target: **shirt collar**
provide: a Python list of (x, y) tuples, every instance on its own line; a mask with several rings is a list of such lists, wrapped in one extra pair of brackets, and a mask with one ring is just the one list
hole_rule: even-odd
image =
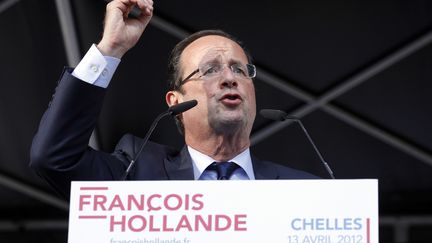
[[(190, 155), (192, 159), (194, 172), (194, 177), (196, 181), (208, 166), (215, 161), (211, 157), (200, 152), (189, 146), (187, 146)], [(251, 181), (255, 179), (250, 152), (249, 148), (248, 148), (242, 152), (229, 161), (237, 163), (246, 173)]]

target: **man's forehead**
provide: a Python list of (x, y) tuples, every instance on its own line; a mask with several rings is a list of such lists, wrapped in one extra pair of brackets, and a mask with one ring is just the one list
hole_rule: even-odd
[(204, 59), (209, 60), (219, 58), (225, 58), (238, 60), (242, 60), (247, 61), (247, 57), (242, 48), (239, 44), (232, 40), (222, 36), (214, 35), (208, 35), (200, 38), (194, 41), (185, 48), (182, 54), (183, 61), (188, 62), (200, 62)]

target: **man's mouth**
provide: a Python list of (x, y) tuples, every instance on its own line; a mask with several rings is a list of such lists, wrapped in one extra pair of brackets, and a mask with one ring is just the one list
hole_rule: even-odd
[(239, 105), (242, 101), (241, 96), (237, 94), (224, 94), (220, 100), (224, 105), (229, 106), (235, 106)]

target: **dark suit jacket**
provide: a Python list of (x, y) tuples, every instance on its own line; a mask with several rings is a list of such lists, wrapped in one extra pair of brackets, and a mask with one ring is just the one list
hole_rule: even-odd
[[(117, 180), (121, 179), (127, 167), (142, 143), (141, 139), (128, 134), (121, 139), (112, 154), (94, 150), (88, 146), (89, 139), (97, 121), (98, 115), (101, 109), (106, 90), (79, 80), (70, 75), (71, 69), (65, 69), (47, 110), (42, 117), (38, 131), (33, 140), (31, 151), (31, 167), (65, 198), (69, 197), (70, 181), (89, 180)], [(185, 146), (181, 151), (160, 144), (149, 142), (145, 147), (128, 177), (131, 180), (194, 180), (192, 160)], [(252, 162), (256, 179), (307, 179), (318, 178), (308, 173), (267, 161), (263, 161), (253, 157)]]

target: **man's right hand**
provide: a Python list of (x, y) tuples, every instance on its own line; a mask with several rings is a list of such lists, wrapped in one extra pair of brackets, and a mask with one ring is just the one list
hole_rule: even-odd
[[(150, 20), (153, 13), (153, 0), (114, 0), (107, 4), (104, 26), (104, 31), (102, 39), (97, 46), (103, 55), (120, 58), (131, 48), (136, 44)], [(128, 14), (135, 5), (139, 7), (141, 11), (141, 15), (137, 18), (128, 18)]]

